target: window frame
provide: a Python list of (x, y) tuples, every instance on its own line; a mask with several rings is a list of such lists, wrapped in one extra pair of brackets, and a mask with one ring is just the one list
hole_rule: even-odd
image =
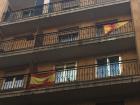
[[(59, 74), (60, 75), (60, 77), (62, 76), (63, 78), (62, 79), (57, 79), (58, 76), (56, 76), (55, 82), (56, 84), (67, 83), (67, 82), (72, 82), (75, 81), (77, 79), (77, 61), (76, 62), (71, 62), (71, 63), (65, 63), (61, 65), (58, 65), (56, 66), (56, 75), (58, 75), (57, 72), (61, 74)], [(70, 79), (68, 80), (68, 77), (66, 76), (67, 75), (66, 72), (71, 71), (71, 72), (76, 72), (74, 75), (74, 77), (72, 78), (72, 80)], [(70, 66), (72, 67), (73, 66), (74, 67), (74, 70), (68, 70), (67, 67), (70, 67)], [(59, 70), (57, 68), (63, 68), (62, 70)], [(72, 63), (72, 66), (71, 66)], [(70, 66), (69, 65), (70, 64)]]
[[(119, 55), (110, 55), (112, 56), (100, 57), (96, 58), (95, 63), (96, 61), (95, 74), (95, 78), (99, 79), (104, 78), (111, 77), (120, 76), (122, 73), (122, 63), (121, 65), (122, 57)], [(96, 60), (101, 59), (103, 58), (106, 58), (107, 62), (107, 65), (106, 63), (108, 73), (106, 74), (109, 74), (105, 77), (99, 77), (98, 74), (98, 69), (99, 65), (98, 67), (98, 61)], [(118, 61), (119, 69), (119, 73), (115, 75), (111, 75), (111, 74), (110, 71), (111, 73), (110, 64), (113, 64), (109, 62), (109, 58), (117, 56), (119, 57), (119, 63)]]
[[(0, 90), (5, 91), (14, 90), (24, 88), (25, 83), (24, 85), (25, 80), (23, 79), (25, 79), (24, 75), (19, 75), (17, 76), (9, 76), (5, 78), (4, 79), (2, 83), (2, 85), (0, 89)], [(16, 82), (19, 82), (20, 80), (20, 86), (19, 83), (17, 87)], [(8, 88), (7, 83), (8, 83), (11, 82), (11, 86), (10, 84)], [(10, 80), (6, 80), (9, 78), (12, 78)], [(21, 79), (17, 79), (20, 77), (21, 76)], [(21, 85), (21, 83), (22, 83), (22, 84)]]

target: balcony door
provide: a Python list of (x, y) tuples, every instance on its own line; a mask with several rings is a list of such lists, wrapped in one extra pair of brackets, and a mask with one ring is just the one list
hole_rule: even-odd
[(62, 9), (65, 10), (76, 8), (80, 6), (80, 0), (62, 0)]
[(55, 83), (63, 83), (72, 82), (76, 80), (77, 74), (77, 64), (75, 63), (67, 63), (69, 64), (60, 65), (56, 67), (56, 78)]
[(44, 1), (43, 14), (49, 13), (52, 12), (53, 8), (53, 4), (49, 2), (51, 1), (49, 0), (44, 0)]
[(3, 91), (7, 91), (19, 89), (24, 87), (24, 77), (22, 74), (21, 76), (17, 76), (13, 77), (15, 76), (11, 77), (6, 77), (4, 81), (3, 82), (1, 90)]
[(96, 78), (105, 78), (111, 76), (111, 77), (120, 75), (121, 73), (121, 66), (119, 65), (121, 65), (119, 61), (121, 60), (121, 57), (117, 56), (114, 56), (110, 57), (97, 59), (96, 75)]
[(39, 47), (43, 46), (44, 35), (41, 31), (39, 35), (38, 33), (35, 37), (35, 47)]
[(12, 19), (12, 10), (9, 6), (5, 15), (4, 20), (5, 21), (11, 21)]
[(43, 3), (44, 5), (44, 0), (36, 0), (35, 3), (35, 17), (37, 15), (41, 15), (43, 11), (43, 5), (44, 7)]
[(59, 42), (61, 43), (66, 42), (70, 42), (78, 40), (79, 33), (79, 29), (78, 28), (80, 27), (76, 26), (74, 27), (65, 28), (60, 30), (59, 29), (60, 35), (58, 37)]

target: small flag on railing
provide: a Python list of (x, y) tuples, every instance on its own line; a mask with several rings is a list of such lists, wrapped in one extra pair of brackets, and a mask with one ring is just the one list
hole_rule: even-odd
[(127, 21), (123, 21), (125, 22), (119, 22), (114, 24), (110, 24), (104, 25), (104, 29), (106, 35), (107, 34), (113, 31), (114, 30), (119, 28), (123, 26), (129, 22)]
[(51, 86), (54, 84), (55, 78), (55, 71), (54, 70), (52, 71), (48, 71), (48, 73), (35, 74), (31, 74), (30, 82), (29, 87), (30, 88), (41, 88)]

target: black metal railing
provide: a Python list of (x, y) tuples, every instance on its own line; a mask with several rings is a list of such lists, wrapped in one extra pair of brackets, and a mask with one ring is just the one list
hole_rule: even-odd
[(55, 2), (42, 5), (34, 7), (24, 9), (13, 11), (7, 11), (9, 12), (5, 13), (4, 20), (2, 21), (9, 22), (15, 21), (19, 20), (35, 16), (45, 15), (47, 14), (58, 13), (56, 14), (67, 11), (71, 11), (82, 8), (86, 8), (91, 6), (95, 6), (107, 4), (112, 3), (120, 2), (123, 0), (81, 0), (83, 1), (79, 0), (65, 0), (63, 1)]
[[(119, 80), (123, 79), (125, 77), (140, 76), (140, 65), (137, 60), (133, 59), (134, 60), (121, 61), (108, 64), (98, 65), (97, 64), (91, 65), (79, 66), (74, 68), (70, 68), (61, 70), (54, 70), (39, 72), (31, 74), (17, 75), (19, 76), (1, 77), (0, 80), (0, 88), (1, 92), (5, 91), (24, 90), (35, 89), (42, 88), (55, 87), (59, 85), (67, 84), (70, 85), (71, 83), (86, 82), (91, 81), (93, 82), (98, 80), (99, 81), (105, 80), (106, 79), (110, 80), (120, 78)], [(33, 75), (37, 77), (38, 78), (42, 77), (43, 78), (45, 77), (47, 81), (43, 82), (41, 82), (41, 80), (40, 78), (38, 82), (37, 80), (37, 84), (34, 84), (30, 81), (32, 81), (32, 77)], [(39, 83), (39, 85), (42, 83), (42, 87), (37, 87)], [(33, 84), (33, 88), (32, 86)]]
[[(117, 27), (107, 32), (105, 32), (104, 26), (98, 28), (97, 26), (92, 26), (80, 28), (77, 28), (72, 30), (68, 30), (64, 31), (56, 32), (41, 34), (35, 36), (31, 36), (19, 37), (14, 39), (6, 40), (0, 42), (0, 53), (10, 52), (14, 51), (25, 50), (27, 50), (32, 48), (45, 47), (43, 46), (51, 48), (60, 47), (67, 45), (71, 45), (75, 43), (76, 42), (86, 41), (90, 41), (94, 42), (95, 41), (99, 41), (103, 39), (117, 38), (123, 36), (127, 36), (132, 35), (130, 34), (134, 32), (134, 28), (133, 23), (131, 20), (124, 20), (126, 21), (121, 21), (114, 24), (120, 24), (115, 26), (117, 26)], [(119, 25), (122, 24), (122, 26)]]

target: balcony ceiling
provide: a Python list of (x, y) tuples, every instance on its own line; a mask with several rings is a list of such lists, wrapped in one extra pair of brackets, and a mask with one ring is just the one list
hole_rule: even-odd
[(35, 0), (9, 0), (10, 8), (11, 6), (12, 10), (17, 10), (25, 8), (28, 8), (34, 6), (35, 2)]
[[(103, 41), (101, 38), (98, 42), (98, 40), (84, 41), (74, 43), (68, 46), (67, 47), (66, 43), (64, 48), (63, 45), (55, 47), (46, 48), (44, 47), (36, 49), (22, 50), (22, 51), (1, 55), (0, 53), (0, 66), (1, 68), (18, 66), (19, 65), (27, 65), (31, 63), (37, 64), (41, 62), (51, 62), (66, 61), (70, 59), (83, 57), (96, 56), (107, 54), (107, 55), (109, 54), (116, 53), (129, 50), (135, 50), (135, 38), (132, 33), (124, 35), (124, 37), (116, 38), (118, 37), (111, 38), (107, 40)], [(125, 42), (127, 43), (124, 43)]]
[[(58, 16), (58, 14), (55, 14), (51, 16), (48, 15), (44, 16), (39, 16), (27, 18), (20, 21), (10, 22), (12, 23), (6, 23), (0, 24), (0, 30), (1, 30), (4, 37), (8, 37), (14, 35), (16, 35), (27, 32), (36, 32), (36, 31), (39, 25), (40, 29), (44, 29), (48, 28), (57, 27), (63, 26), (67, 24), (74, 24), (83, 21), (88, 21), (100, 19), (105, 18), (111, 17), (126, 16), (131, 16), (130, 3), (128, 2), (126, 3), (125, 3), (113, 5), (97, 8), (87, 9), (85, 7), (85, 10), (78, 10), (82, 12), (80, 12), (70, 11), (74, 13), (70, 13), (64, 12), (62, 15), (61, 12)], [(117, 11), (120, 10), (122, 11)], [(80, 17), (82, 16), (83, 18)]]

